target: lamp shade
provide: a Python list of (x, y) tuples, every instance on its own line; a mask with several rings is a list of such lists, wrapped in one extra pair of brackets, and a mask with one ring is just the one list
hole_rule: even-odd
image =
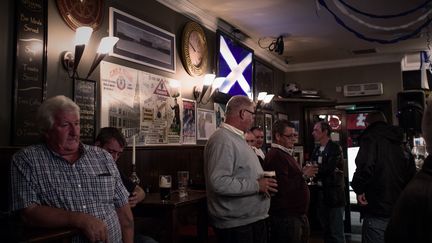
[(105, 37), (103, 38), (102, 38), (98, 48), (97, 51), (98, 54), (106, 54), (111, 51), (115, 44), (118, 42), (119, 38), (117, 37)]
[(259, 92), (258, 95), (257, 100), (260, 101), (264, 100), (265, 96), (266, 98), (267, 92)]
[(87, 45), (93, 31), (94, 30), (90, 27), (86, 26), (83, 26), (76, 29), (75, 38), (74, 42), (75, 46), (80, 45)]

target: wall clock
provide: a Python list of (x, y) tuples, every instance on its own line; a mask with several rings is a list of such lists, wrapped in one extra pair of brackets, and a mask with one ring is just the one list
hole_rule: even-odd
[(87, 26), (92, 27), (94, 31), (98, 28), (101, 22), (103, 14), (103, 0), (56, 0), (57, 6), (59, 10), (60, 14), (69, 27), (73, 30), (81, 26)]
[(182, 47), (181, 49), (183, 62), (186, 70), (190, 75), (195, 76), (200, 76), (204, 74), (207, 70), (208, 58), (208, 47), (206, 37), (203, 28), (197, 23), (192, 21), (188, 22), (184, 28), (182, 36)]

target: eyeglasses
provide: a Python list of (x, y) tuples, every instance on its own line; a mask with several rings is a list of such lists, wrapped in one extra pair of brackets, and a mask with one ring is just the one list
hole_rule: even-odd
[(251, 111), (247, 109), (245, 109), (243, 110), (251, 114), (252, 115), (256, 115), (256, 112)]
[(295, 138), (299, 137), (298, 136), (298, 134), (297, 133), (293, 133), (288, 135), (282, 134), (281, 135), (283, 136), (290, 139)]

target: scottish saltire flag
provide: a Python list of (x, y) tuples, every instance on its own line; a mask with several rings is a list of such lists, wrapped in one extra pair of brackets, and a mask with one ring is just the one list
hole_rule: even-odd
[(219, 91), (225, 93), (232, 95), (246, 95), (252, 98), (253, 63), (254, 54), (252, 50), (244, 46), (238, 42), (220, 33), (219, 34), (218, 72), (218, 77), (227, 77), (219, 88)]

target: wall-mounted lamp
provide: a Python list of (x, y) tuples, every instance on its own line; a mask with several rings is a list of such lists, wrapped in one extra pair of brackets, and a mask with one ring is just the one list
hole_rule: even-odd
[[(206, 74), (204, 77), (203, 86), (201, 91), (196, 85), (193, 89), (193, 93), (194, 97), (197, 102), (197, 103), (206, 104), (208, 103), (210, 99), (213, 94), (221, 85), (224, 82), (226, 78), (224, 77), (220, 77), (214, 78), (217, 76), (214, 74)], [(204, 97), (206, 97), (206, 101), (202, 101)], [(208, 94), (206, 93), (211, 92)]]
[(265, 106), (266, 104), (270, 103), (274, 96), (274, 94), (267, 94), (267, 92), (260, 92), (258, 95), (257, 99), (257, 103), (256, 110), (257, 110), (262, 107), (260, 106)]
[[(75, 44), (75, 53), (73, 54), (67, 50), (63, 56), (63, 66), (68, 72), (69, 77), (73, 78), (78, 77), (77, 69), (85, 48), (89, 41), (93, 30), (91, 27), (83, 26), (76, 29), (74, 44)], [(120, 39), (117, 37), (105, 37), (101, 39), (101, 40), (91, 67), (86, 77), (86, 79), (91, 75), (94, 70), (117, 42)]]
[(172, 98), (176, 98), (180, 96), (180, 94), (179, 90), (181, 86), (180, 82), (178, 80), (172, 79), (169, 81), (170, 91), (170, 95)]

